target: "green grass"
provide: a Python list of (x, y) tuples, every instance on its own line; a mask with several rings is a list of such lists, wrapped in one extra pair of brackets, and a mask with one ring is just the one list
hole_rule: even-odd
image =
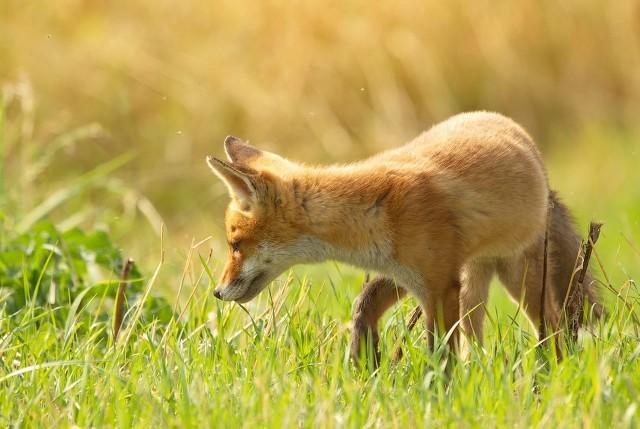
[[(4, 311), (0, 320), (0, 426), (99, 427), (410, 427), (422, 426), (479, 427), (602, 427), (615, 422), (615, 427), (635, 427), (640, 377), (639, 327), (626, 305), (637, 306), (635, 286), (631, 281), (619, 298), (609, 300), (610, 318), (595, 324), (561, 362), (556, 360), (552, 349), (539, 350), (528, 326), (509, 319), (509, 307), (502, 305), (500, 318), (491, 309), (485, 351), (475, 348), (467, 361), (456, 361), (450, 376), (443, 370), (443, 349), (429, 355), (418, 329), (410, 334), (403, 361), (394, 368), (385, 357), (378, 372), (372, 372), (368, 361), (359, 369), (350, 362), (347, 353), (350, 307), (362, 276), (349, 269), (327, 267), (324, 287), (298, 269), (285, 280), (287, 287), (272, 287), (249, 305), (247, 314), (238, 306), (213, 300), (209, 261), (195, 248), (185, 263), (185, 286), (192, 296), (176, 304), (174, 318), (161, 324), (143, 304), (163, 268), (162, 263), (142, 288), (142, 297), (130, 305), (124, 332), (115, 344), (111, 338), (111, 319), (97, 316), (107, 293), (82, 300), (70, 311), (69, 305), (37, 304), (34, 298), (13, 314)], [(383, 356), (389, 356), (402, 330), (411, 302), (405, 303), (384, 320), (382, 331)], [(47, 284), (49, 275), (38, 275), (33, 285), (25, 276), (25, 291)]]

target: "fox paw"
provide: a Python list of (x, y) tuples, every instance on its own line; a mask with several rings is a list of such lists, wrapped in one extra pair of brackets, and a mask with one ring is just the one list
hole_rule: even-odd
[(377, 368), (380, 362), (379, 339), (379, 335), (376, 329), (372, 327), (360, 318), (354, 317), (350, 345), (350, 353), (352, 360), (356, 363), (361, 362), (361, 359), (365, 358), (367, 363), (371, 358), (375, 368)]

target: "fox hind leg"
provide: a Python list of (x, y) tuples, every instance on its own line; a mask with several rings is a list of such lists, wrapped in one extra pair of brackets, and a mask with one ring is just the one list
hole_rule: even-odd
[(490, 259), (479, 259), (466, 263), (461, 272), (460, 306), (461, 344), (461, 350), (463, 355), (468, 355), (470, 348), (471, 342), (475, 340), (479, 346), (482, 346), (483, 340), (483, 324), (485, 316), (485, 308), (488, 298), (490, 283), (496, 269), (494, 260)]
[(380, 361), (380, 353), (378, 347), (379, 336), (378, 333), (378, 321), (388, 309), (396, 303), (406, 295), (406, 290), (398, 286), (392, 279), (385, 277), (377, 277), (366, 283), (362, 291), (356, 301), (353, 316), (353, 329), (351, 337), (350, 348), (352, 358), (357, 361), (360, 358), (362, 346), (371, 347), (374, 353), (375, 365), (377, 366)]
[[(542, 285), (542, 256), (543, 240), (538, 240), (522, 253), (508, 258), (501, 258), (497, 263), (497, 270), (500, 281), (505, 287), (514, 301), (518, 303), (522, 302), (527, 315), (534, 328), (538, 331), (540, 320), (540, 316)], [(553, 264), (550, 264), (545, 300), (545, 321), (553, 331), (559, 327), (560, 320), (560, 309), (558, 305), (553, 282)]]

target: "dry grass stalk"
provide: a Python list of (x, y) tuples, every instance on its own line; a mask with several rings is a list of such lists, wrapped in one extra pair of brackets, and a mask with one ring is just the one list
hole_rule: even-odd
[[(539, 328), (539, 344), (542, 345), (547, 337), (545, 314), (545, 309), (548, 263), (548, 246), (549, 224), (549, 213), (547, 215), (547, 223), (545, 231), (543, 250), (543, 259), (542, 263), (543, 267), (542, 272), (542, 285), (540, 301), (540, 314), (539, 319), (540, 323)], [(554, 205), (550, 199), (550, 203), (549, 212)]]
[[(420, 304), (414, 308), (412, 312), (409, 320), (407, 324), (407, 330), (410, 332), (415, 326), (423, 313)], [(392, 361), (395, 364), (397, 364), (403, 356), (402, 346), (400, 343), (397, 347), (394, 353)]]
[(125, 263), (122, 270), (120, 283), (118, 289), (115, 304), (115, 311), (113, 325), (113, 340), (115, 344), (122, 325), (124, 314), (124, 305), (126, 288), (128, 283), (128, 277), (131, 269), (134, 263), (133, 259), (128, 258)]
[(573, 341), (577, 341), (578, 335), (578, 331), (583, 322), (584, 315), (583, 311), (584, 295), (584, 282), (593, 248), (599, 236), (602, 225), (603, 224), (591, 221), (589, 229), (589, 233), (587, 241), (583, 242), (581, 246), (581, 252), (583, 256), (583, 260), (578, 279), (574, 288), (569, 292), (569, 296), (566, 308), (563, 312), (566, 318), (570, 336)]

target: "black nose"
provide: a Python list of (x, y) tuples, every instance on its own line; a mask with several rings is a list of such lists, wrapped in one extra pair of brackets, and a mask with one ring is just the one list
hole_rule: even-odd
[(217, 289), (215, 289), (213, 293), (216, 298), (218, 299), (222, 299), (222, 297), (221, 292)]

